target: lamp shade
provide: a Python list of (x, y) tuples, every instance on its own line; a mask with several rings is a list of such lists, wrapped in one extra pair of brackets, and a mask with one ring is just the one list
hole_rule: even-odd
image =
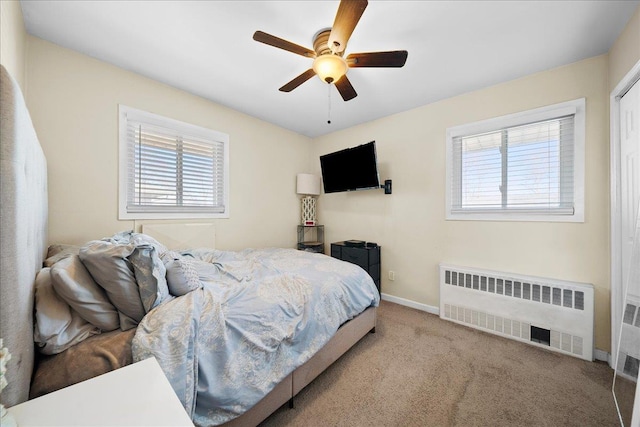
[(348, 65), (343, 57), (331, 54), (324, 54), (315, 58), (312, 68), (321, 80), (330, 83), (338, 81), (348, 71)]
[(303, 195), (320, 195), (320, 180), (318, 176), (311, 174), (297, 174), (297, 187), (296, 193)]

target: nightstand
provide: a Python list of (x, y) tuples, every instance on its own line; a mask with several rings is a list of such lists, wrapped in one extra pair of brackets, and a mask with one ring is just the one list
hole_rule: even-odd
[(311, 226), (297, 225), (297, 249), (307, 251), (307, 252), (324, 253), (324, 225), (319, 225)]
[(344, 242), (331, 243), (331, 256), (360, 266), (369, 273), (377, 287), (379, 294), (381, 290), (381, 282), (380, 278), (381, 274), (381, 265), (380, 246), (371, 246), (367, 245), (363, 246), (349, 246)]
[(12, 407), (8, 409), (20, 427), (39, 426), (194, 426), (155, 358), (150, 358), (48, 394)]

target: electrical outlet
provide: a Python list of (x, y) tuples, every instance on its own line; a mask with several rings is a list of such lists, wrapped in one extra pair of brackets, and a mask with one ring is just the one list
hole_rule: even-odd
[(390, 270), (388, 274), (388, 276), (390, 281), (394, 281), (395, 279), (395, 272)]

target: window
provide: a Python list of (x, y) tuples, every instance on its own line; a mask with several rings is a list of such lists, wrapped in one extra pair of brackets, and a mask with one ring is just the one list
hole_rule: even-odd
[(564, 221), (571, 222), (584, 222), (584, 149), (585, 99), (555, 105), (447, 129), (447, 219), (476, 220)]
[(119, 110), (120, 146), (120, 172), (119, 219), (217, 218), (227, 218), (229, 214), (228, 193), (228, 135), (120, 105)]

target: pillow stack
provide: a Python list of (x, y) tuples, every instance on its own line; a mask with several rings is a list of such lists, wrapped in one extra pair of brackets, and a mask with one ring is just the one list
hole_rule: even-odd
[(45, 267), (37, 274), (35, 284), (35, 306), (36, 304), (34, 339), (41, 352), (49, 355), (58, 353), (87, 338), (100, 332), (99, 328), (89, 323), (85, 320), (63, 300), (56, 293), (53, 288), (49, 267)]
[(150, 237), (141, 234), (131, 233), (120, 233), (111, 238), (89, 242), (80, 249), (79, 255), (80, 259), (98, 285), (104, 289), (109, 299), (118, 312), (121, 330), (126, 330), (137, 326), (146, 313), (164, 301), (169, 295), (166, 279), (166, 269), (158, 254), (166, 252), (166, 248)]
[(123, 232), (108, 238), (89, 242), (82, 247), (63, 245), (51, 245), (45, 264), (36, 279), (36, 319), (34, 340), (43, 354), (53, 354), (61, 352), (94, 334), (119, 328), (124, 331), (135, 327), (149, 311), (172, 298), (167, 284), (165, 264), (160, 257), (168, 249), (149, 236), (131, 232)]

